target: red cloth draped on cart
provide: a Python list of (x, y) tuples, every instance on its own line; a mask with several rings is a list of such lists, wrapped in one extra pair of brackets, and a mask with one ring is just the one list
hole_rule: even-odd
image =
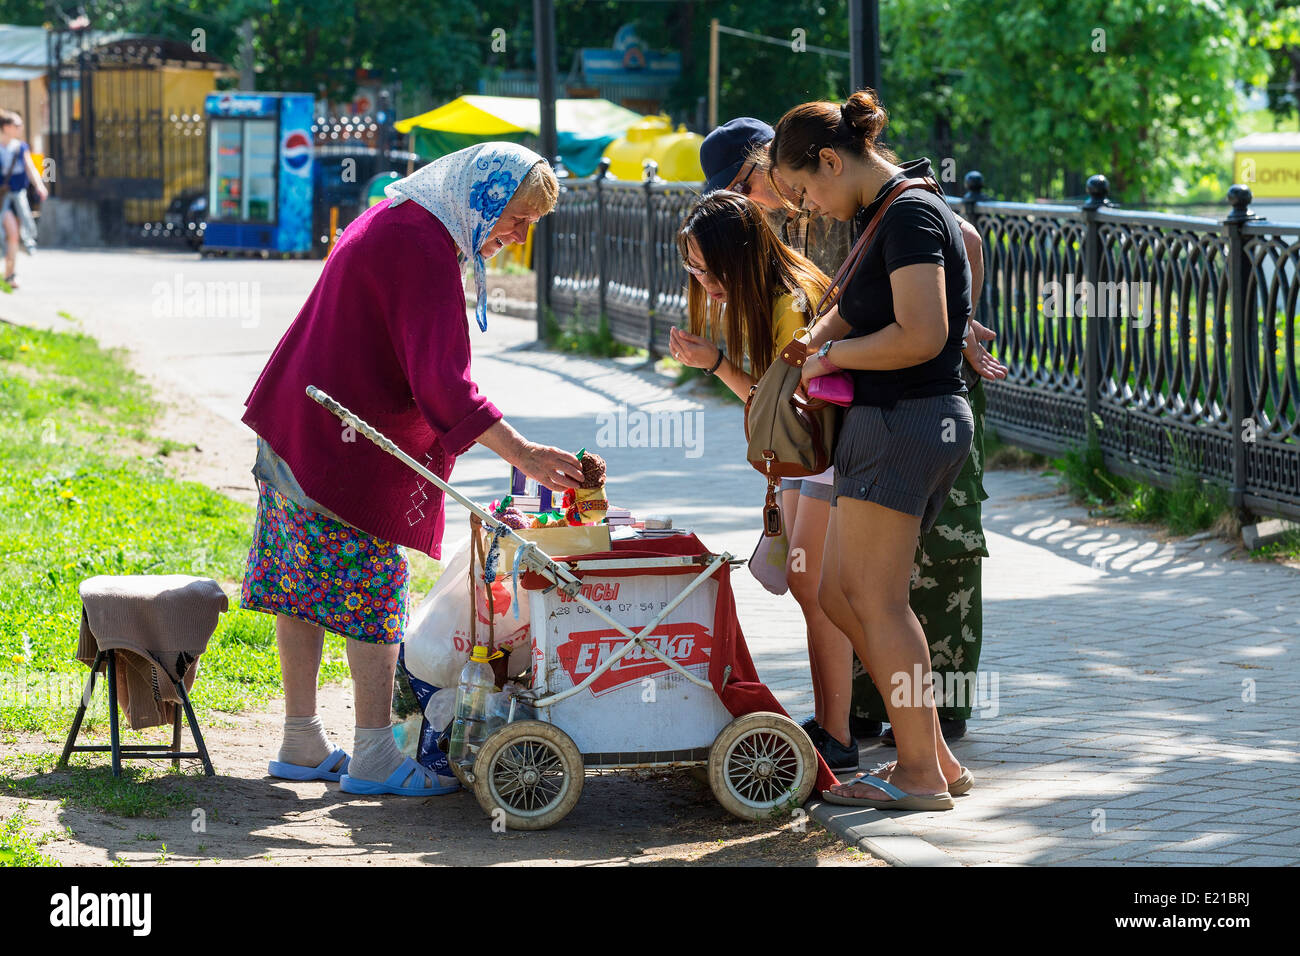
[[(724, 564), (712, 575), (719, 585), (714, 617), (713, 652), (710, 657), (709, 679), (724, 706), (733, 717), (761, 711), (788, 715), (759, 677), (748, 650), (737, 616), (730, 581), (730, 566)], [(575, 559), (590, 560), (617, 558), (621, 559), (703, 555), (711, 553), (692, 533), (653, 538), (614, 541), (610, 552), (565, 556), (551, 556), (558, 561)], [(698, 575), (702, 566), (686, 566), (682, 568), (603, 570), (597, 572), (603, 577), (679, 574)], [(839, 782), (819, 753), (816, 792), (835, 786)], [(521, 575), (520, 585), (530, 590), (538, 590), (549, 585), (549, 581), (533, 572)], [(728, 664), (732, 667), (724, 687), (723, 678)]]

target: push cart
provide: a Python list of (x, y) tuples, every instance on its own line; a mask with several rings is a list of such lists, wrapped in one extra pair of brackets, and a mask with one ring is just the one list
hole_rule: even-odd
[[(519, 697), (535, 711), (536, 719), (517, 719), (513, 704), (507, 722), (492, 732), (467, 764), (451, 766), (464, 786), (473, 791), (482, 808), (514, 829), (545, 829), (565, 818), (580, 797), (586, 771), (706, 767), (711, 790), (725, 809), (743, 819), (758, 819), (801, 805), (811, 793), (819, 768), (816, 751), (803, 728), (781, 713), (759, 711), (732, 718), (710, 678), (720, 569), (736, 560), (729, 554), (665, 554), (653, 556), (554, 559), (448, 485), (363, 420), (314, 387), (307, 388), (307, 395), (464, 506), (489, 530), (494, 543), (509, 541), (513, 556), (500, 566), (518, 588), (521, 579), (541, 587), (529, 593), (533, 685)], [(719, 688), (726, 687), (732, 667), (712, 672)]]

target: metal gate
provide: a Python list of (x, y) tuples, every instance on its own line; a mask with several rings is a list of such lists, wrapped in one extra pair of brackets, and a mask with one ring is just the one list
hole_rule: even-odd
[(131, 241), (155, 235), (164, 219), (168, 202), (186, 193), (204, 189), (206, 124), (201, 102), (179, 108), (163, 104), (164, 66), (214, 66), (218, 61), (204, 53), (195, 53), (185, 44), (159, 38), (102, 40), (83, 31), (50, 31), (49, 40), (50, 133), (47, 155), (53, 162), (52, 192), (57, 198), (99, 201), (121, 229), (108, 230), (118, 241)]

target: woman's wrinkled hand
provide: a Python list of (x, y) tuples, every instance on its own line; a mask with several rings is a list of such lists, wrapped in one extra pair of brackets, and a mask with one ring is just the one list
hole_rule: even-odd
[(680, 329), (674, 326), (670, 330), (670, 353), (672, 357), (686, 366), (706, 369), (712, 367), (718, 357), (719, 348), (713, 341)]
[(578, 487), (583, 481), (583, 470), (578, 460), (573, 454), (555, 447), (536, 444), (531, 442), (526, 444), (522, 460), (515, 464), (527, 475), (553, 491), (561, 493), (570, 488)]
[(970, 320), (971, 332), (966, 338), (963, 353), (966, 360), (979, 376), (990, 381), (995, 381), (1006, 378), (1009, 371), (1008, 367), (1002, 364), (984, 348), (983, 343), (993, 340), (997, 334), (978, 322)]

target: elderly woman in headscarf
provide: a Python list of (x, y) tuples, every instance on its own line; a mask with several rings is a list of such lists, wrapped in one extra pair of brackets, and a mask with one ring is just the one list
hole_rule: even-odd
[[(317, 386), (381, 430), (401, 448), (446, 480), (456, 459), (477, 442), (556, 491), (581, 484), (582, 468), (573, 454), (527, 441), (511, 427), (470, 378), (471, 346), (461, 268), (473, 266), (477, 325), (486, 332), (485, 259), (525, 237), (529, 226), (555, 207), (559, 184), (544, 158), (513, 143), (484, 143), (446, 156), (386, 188), (389, 199), (370, 208), (348, 227), (335, 247), (306, 303), (276, 348), (247, 401), (243, 420), (257, 435), (258, 514), (242, 592), (242, 607), (274, 613), (286, 704), (283, 743), (270, 775), (295, 780), (338, 780), (347, 793), (424, 796), (452, 792), (457, 784), (400, 755), (390, 729), (391, 694), (399, 646), (407, 620), (408, 568), (402, 546), (439, 558), (444, 522), (442, 493), (305, 396), (307, 385)], [(356, 726), (352, 755), (331, 744), (316, 712), (316, 691), (325, 630), (345, 635), (354, 685)]]

